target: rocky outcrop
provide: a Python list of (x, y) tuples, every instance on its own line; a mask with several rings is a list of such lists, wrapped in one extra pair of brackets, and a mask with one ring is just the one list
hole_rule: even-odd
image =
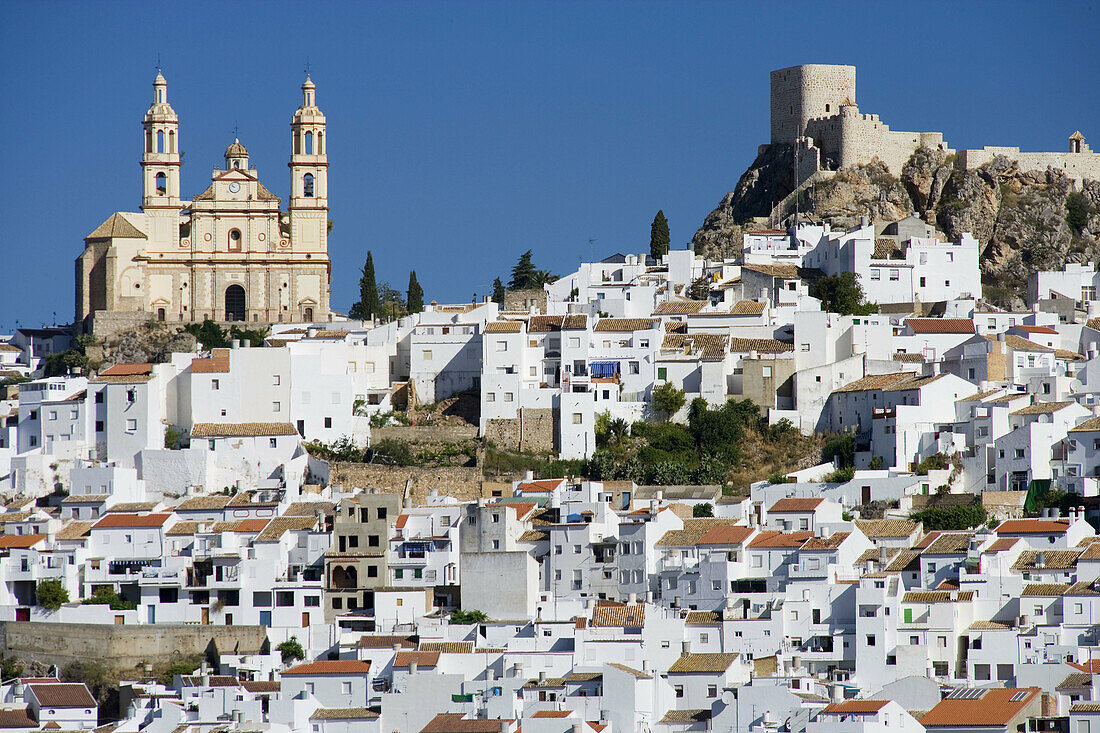
[(196, 350), (197, 342), (194, 336), (175, 327), (171, 327), (164, 323), (154, 321), (145, 323), (131, 330), (123, 332), (101, 343), (88, 345), (85, 352), (90, 362), (103, 368), (120, 363), (162, 363), (168, 361), (174, 352), (192, 352)]
[[(1067, 262), (1091, 260), (1100, 256), (1100, 182), (1086, 180), (1080, 190), (1088, 206), (1087, 223), (1081, 231), (1073, 231), (1066, 221), (1066, 198), (1076, 189), (1071, 179), (1058, 169), (1021, 172), (1013, 161), (1000, 156), (981, 168), (963, 171), (941, 150), (923, 148), (915, 152), (896, 178), (879, 162), (847, 168), (805, 190), (799, 195), (810, 218), (830, 220), (835, 227), (855, 224), (862, 215), (881, 220), (897, 220), (914, 212), (940, 228), (951, 240), (968, 231), (982, 243), (981, 265), (987, 298), (1006, 306), (1021, 306), (1029, 274), (1040, 269), (1060, 269)], [(711, 256), (732, 256), (740, 251), (745, 224), (753, 217), (767, 217), (773, 204), (793, 189), (791, 150), (782, 146), (765, 146), (738, 184), (707, 217), (693, 239), (697, 252)]]

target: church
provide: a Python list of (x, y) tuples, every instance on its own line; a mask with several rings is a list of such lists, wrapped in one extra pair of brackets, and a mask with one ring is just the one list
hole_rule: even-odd
[(116, 212), (85, 237), (85, 249), (76, 262), (76, 327), (79, 332), (107, 335), (148, 319), (188, 323), (206, 320), (262, 324), (280, 322), (322, 322), (330, 320), (329, 301), (330, 263), (328, 255), (327, 144), (325, 117), (316, 104), (316, 88), (308, 75), (302, 86), (302, 101), (291, 120), (291, 191), (286, 212), (280, 209), (280, 200), (263, 185), (244, 145), (235, 139), (225, 151), (225, 168), (214, 168), (209, 188), (188, 200), (181, 198), (180, 181), (181, 164), (179, 118), (168, 101), (167, 81), (159, 70), (153, 84), (153, 102), (144, 117), (141, 212)]

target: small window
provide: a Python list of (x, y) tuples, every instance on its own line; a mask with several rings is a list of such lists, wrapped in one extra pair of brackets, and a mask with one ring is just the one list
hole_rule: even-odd
[(231, 229), (229, 233), (229, 251), (241, 251), (241, 234), (239, 230), (235, 229)]
[(274, 437), (269, 439), (269, 447), (272, 448), (277, 448), (278, 446), (277, 442), (277, 438), (274, 438)]
[(312, 174), (308, 173), (303, 176), (303, 197), (314, 197), (314, 178)]
[(427, 361), (431, 361), (433, 357), (432, 354), (432, 350), (422, 350), (422, 356), (423, 360)]
[(583, 424), (583, 417), (582, 413), (573, 413), (573, 424)]

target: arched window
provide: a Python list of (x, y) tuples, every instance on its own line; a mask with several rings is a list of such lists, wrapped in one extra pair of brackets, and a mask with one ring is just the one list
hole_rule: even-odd
[(293, 153), (297, 155), (301, 153), (301, 138), (300, 134), (293, 134)]
[(155, 175), (155, 186), (158, 194), (163, 195), (166, 193), (166, 173), (160, 172)]
[(306, 173), (303, 178), (303, 197), (314, 197), (314, 178), (312, 174)]
[(318, 132), (317, 141), (317, 155), (325, 155), (324, 140), (324, 132)]
[(233, 160), (233, 168), (235, 169), (239, 169), (240, 167), (240, 161), (238, 160)]
[(309, 155), (313, 154), (313, 132), (306, 132), (305, 137), (305, 154)]
[(157, 131), (156, 135), (157, 139), (157, 147), (156, 152), (161, 153), (165, 152), (164, 135), (164, 131)]
[(175, 131), (169, 131), (169, 147), (168, 152), (173, 153), (173, 154), (177, 153), (176, 139), (176, 135)]
[(153, 135), (152, 131), (147, 129), (145, 136), (145, 149), (146, 153), (153, 153)]
[(228, 249), (231, 251), (241, 251), (241, 235), (240, 231), (236, 229), (232, 229), (229, 233)]

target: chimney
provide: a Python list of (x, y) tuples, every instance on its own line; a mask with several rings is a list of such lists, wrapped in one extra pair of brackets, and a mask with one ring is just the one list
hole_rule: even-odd
[(539, 672), (539, 677), (538, 677), (540, 685), (545, 683), (547, 679), (547, 672), (544, 670)]
[(529, 482), (534, 480), (534, 472), (531, 470), (526, 470), (524, 476), (524, 481)]
[(583, 733), (583, 723), (574, 723), (571, 727), (572, 733)]
[(691, 653), (691, 642), (686, 640), (682, 642), (682, 654), (686, 655)]
[(681, 596), (676, 595), (678, 596), (674, 596), (672, 606), (674, 608), (679, 608), (681, 603)]
[(634, 591), (628, 594), (628, 605), (635, 605), (637, 602), (637, 595)]
[(1045, 554), (1042, 550), (1036, 553), (1035, 560), (1035, 568), (1045, 568)]
[(418, 670), (418, 662), (415, 660), (410, 660), (408, 666), (409, 674), (413, 675), (417, 674)]
[(510, 733), (511, 727), (511, 721), (504, 719), (500, 719), (500, 733)]
[(888, 558), (888, 554), (887, 549), (884, 545), (879, 548), (879, 563), (884, 566), (887, 564)]

